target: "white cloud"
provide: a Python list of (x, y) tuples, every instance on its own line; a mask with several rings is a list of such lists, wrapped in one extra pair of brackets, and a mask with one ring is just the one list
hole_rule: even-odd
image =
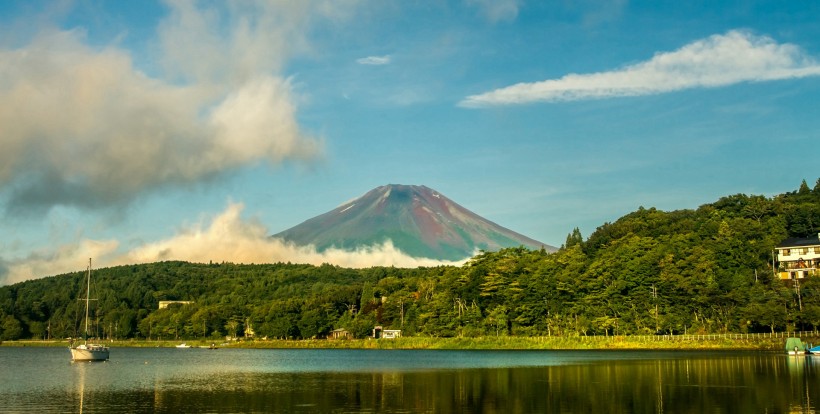
[(371, 56), (363, 58), (357, 59), (356, 62), (363, 65), (386, 65), (390, 63), (391, 59), (390, 55), (383, 56)]
[(561, 78), (529, 83), (522, 83), (467, 97), (458, 104), (464, 107), (481, 107), (538, 102), (555, 102), (657, 94), (693, 88), (719, 87), (744, 82), (766, 81), (814, 76), (820, 76), (820, 64), (797, 46), (790, 44), (779, 44), (769, 37), (755, 35), (740, 31), (731, 31), (723, 35), (715, 35), (692, 43), (672, 52), (658, 53), (649, 60), (613, 71), (587, 74), (570, 74)]
[(351, 3), (320, 0), (299, 2), (265, 1), (232, 2), (219, 9), (202, 8), (194, 1), (170, 0), (170, 15), (159, 25), (159, 60), (168, 70), (163, 74), (146, 75), (133, 63), (131, 52), (118, 46), (90, 47), (83, 29), (64, 30), (44, 29), (18, 48), (0, 48), (0, 201), (10, 213), (45, 211), (59, 205), (87, 208), (125, 203), (154, 188), (202, 182), (220, 174), (260, 162), (277, 163), (287, 159), (311, 160), (322, 156), (323, 141), (302, 130), (297, 121), (297, 95), (289, 78), (282, 74), (284, 63), (294, 55), (311, 51), (305, 34), (316, 19), (332, 19), (346, 13)]
[(85, 239), (75, 244), (61, 246), (51, 252), (45, 250), (31, 253), (28, 257), (6, 261), (0, 261), (0, 285), (17, 283), (28, 280), (85, 269), (89, 258), (93, 258), (95, 267), (102, 267), (97, 259), (104, 258), (102, 266), (106, 266), (110, 259), (115, 253), (119, 245), (116, 240), (98, 241)]
[(512, 21), (516, 19), (519, 10), (520, 0), (465, 0), (465, 3), (469, 6), (476, 7), (490, 22), (495, 23), (502, 21)]
[(299, 246), (269, 237), (269, 230), (256, 220), (243, 220), (241, 216), (243, 204), (230, 204), (225, 211), (218, 215), (207, 225), (201, 224), (185, 230), (169, 239), (145, 245), (127, 254), (128, 262), (144, 263), (175, 259), (195, 262), (222, 261), (238, 263), (256, 263), (291, 262), (315, 264), (327, 263), (354, 268), (378, 266), (394, 266), (405, 267), (434, 266), (444, 264), (456, 264), (456, 262), (444, 262), (436, 260), (410, 257), (394, 247), (391, 242), (359, 249), (355, 251), (332, 249), (320, 253), (312, 246)]
[(592, 28), (607, 23), (617, 21), (621, 18), (625, 10), (628, 6), (628, 0), (574, 0), (569, 2), (564, 2), (564, 7), (571, 12), (580, 13), (580, 20), (582, 25), (587, 28)]
[(351, 268), (363, 268), (377, 266), (391, 266), (413, 268), (421, 266), (460, 265), (467, 261), (450, 262), (409, 256), (393, 246), (392, 242), (361, 248), (354, 251), (334, 249), (319, 252), (312, 246), (299, 246), (269, 237), (267, 228), (255, 220), (246, 220), (241, 217), (243, 204), (230, 204), (225, 210), (208, 222), (197, 224), (184, 229), (167, 239), (145, 244), (125, 253), (119, 252), (120, 241), (114, 240), (97, 241), (83, 240), (73, 245), (62, 246), (55, 251), (41, 251), (24, 258), (5, 262), (5, 278), (0, 271), (0, 284), (12, 284), (26, 280), (84, 269), (89, 257), (93, 257), (96, 268), (139, 263), (149, 263), (168, 260), (179, 260), (203, 263), (211, 262), (258, 263), (292, 262), (319, 265), (325, 263)]

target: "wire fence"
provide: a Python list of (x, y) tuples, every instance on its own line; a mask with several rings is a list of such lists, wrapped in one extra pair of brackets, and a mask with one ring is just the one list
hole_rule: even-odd
[[(646, 341), (702, 341), (731, 339), (736, 340), (751, 339), (749, 340), (760, 339), (787, 338), (791, 337), (804, 338), (820, 338), (820, 331), (798, 331), (794, 332), (755, 333), (739, 333), (711, 334), (693, 335), (689, 334), (671, 335), (642, 335), (620, 336), (620, 338), (625, 338), (638, 339)], [(618, 336), (610, 336), (610, 338), (618, 338)]]

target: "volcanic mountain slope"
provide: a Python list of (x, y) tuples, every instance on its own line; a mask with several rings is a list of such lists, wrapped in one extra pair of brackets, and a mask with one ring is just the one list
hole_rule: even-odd
[(483, 218), (452, 201), (438, 192), (425, 186), (397, 185), (386, 185), (374, 189), (358, 198), (273, 236), (302, 245), (312, 244), (320, 251), (333, 247), (348, 250), (381, 244), (388, 240), (397, 248), (411, 256), (447, 260), (459, 260), (470, 257), (478, 250), (493, 251), (506, 247), (524, 246), (533, 249), (555, 250), (555, 248), (512, 231)]

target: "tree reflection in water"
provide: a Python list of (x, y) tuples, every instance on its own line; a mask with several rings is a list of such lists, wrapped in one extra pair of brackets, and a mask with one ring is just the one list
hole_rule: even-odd
[(818, 381), (819, 357), (789, 357), (782, 354), (710, 352), (697, 353), (623, 352), (480, 352), (458, 351), (437, 352), (375, 351), (368, 352), (247, 350), (186, 352), (181, 354), (172, 350), (120, 349), (117, 360), (100, 364), (66, 364), (62, 352), (30, 349), (0, 349), (0, 366), (11, 370), (0, 370), (0, 411), (57, 413), (70, 412), (96, 413), (261, 412), (313, 413), (317, 412), (556, 413), (667, 413), (780, 412), (809, 413), (817, 411), (820, 388)]
[[(515, 413), (555, 412), (560, 413), (595, 412), (623, 413), (784, 412), (814, 412), (820, 387), (815, 386), (817, 363), (810, 358), (792, 359), (764, 354), (739, 358), (713, 359), (680, 359), (613, 361), (561, 366), (362, 373), (252, 373), (219, 375), (190, 382), (171, 381), (159, 384), (151, 394), (153, 412), (412, 412)], [(116, 398), (142, 398), (139, 393)]]

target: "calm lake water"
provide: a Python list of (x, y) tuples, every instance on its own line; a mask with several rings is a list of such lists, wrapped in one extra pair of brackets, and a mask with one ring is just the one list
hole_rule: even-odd
[(102, 363), (71, 363), (68, 348), (0, 348), (0, 412), (86, 413), (139, 412), (209, 412), (356, 413), (360, 412), (513, 413), (815, 413), (820, 405), (820, 357), (789, 357), (776, 353), (723, 352), (520, 351), (278, 350), (140, 348), (112, 348), (110, 361)]

